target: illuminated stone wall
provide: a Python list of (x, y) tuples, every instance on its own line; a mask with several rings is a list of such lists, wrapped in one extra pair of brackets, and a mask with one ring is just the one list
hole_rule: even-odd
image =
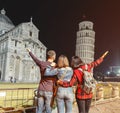
[[(13, 83), (15, 79), (17, 83), (18, 82), (39, 82), (40, 78), (40, 71), (38, 67), (31, 58), (26, 50), (28, 48), (32, 49), (31, 50), (40, 60), (45, 61), (46, 59), (46, 49), (47, 49), (43, 43), (39, 41), (39, 31), (35, 25), (33, 24), (32, 19), (28, 22), (22, 23), (16, 26), (14, 26), (10, 19), (6, 16), (4, 11), (2, 9), (0, 16), (0, 25), (4, 26), (2, 27), (0, 27), (1, 32), (0, 37), (0, 81), (3, 81), (10, 82), (11, 78), (13, 78)], [(9, 28), (9, 29), (7, 28), (8, 26)]]

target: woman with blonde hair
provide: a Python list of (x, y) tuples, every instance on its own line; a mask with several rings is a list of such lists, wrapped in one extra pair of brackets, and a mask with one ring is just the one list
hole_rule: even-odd
[[(73, 70), (72, 69), (69, 65), (69, 63), (68, 58), (64, 55), (60, 55), (57, 62), (57, 67), (55, 69), (51, 69), (51, 67), (46, 68), (45, 74), (44, 74), (45, 76), (49, 75), (50, 76), (57, 75), (58, 79), (64, 81), (68, 82), (70, 81), (73, 74)], [(65, 108), (65, 113), (72, 113), (72, 109), (73, 97), (73, 92), (72, 87), (67, 87), (67, 88), (60, 86), (58, 88), (56, 97), (57, 101), (57, 105), (58, 113), (64, 113), (64, 106)]]

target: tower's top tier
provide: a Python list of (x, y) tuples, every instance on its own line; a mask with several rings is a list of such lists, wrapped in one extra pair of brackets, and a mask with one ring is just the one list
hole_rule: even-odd
[(83, 21), (79, 23), (79, 30), (93, 30), (93, 22), (89, 21)]

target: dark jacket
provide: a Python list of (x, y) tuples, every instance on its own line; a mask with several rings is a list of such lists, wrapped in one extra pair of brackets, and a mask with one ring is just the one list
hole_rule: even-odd
[(49, 66), (50, 66), (51, 62), (47, 61), (42, 61), (37, 58), (37, 57), (32, 54), (32, 52), (29, 52), (30, 55), (32, 59), (33, 59), (40, 69), (41, 77), (41, 81), (40, 79), (38, 90), (43, 91), (53, 91), (53, 87), (54, 83), (56, 80), (57, 79), (56, 76), (46, 76), (48, 77), (44, 76), (44, 72), (48, 65)]

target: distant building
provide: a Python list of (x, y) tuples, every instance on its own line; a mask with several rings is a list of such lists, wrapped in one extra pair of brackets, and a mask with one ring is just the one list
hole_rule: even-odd
[(95, 33), (93, 29), (93, 23), (89, 21), (83, 21), (79, 23), (79, 31), (77, 31), (76, 47), (76, 52), (75, 54), (81, 58), (84, 63), (89, 63), (93, 61), (94, 61), (94, 49), (95, 37)]
[(120, 66), (110, 66), (109, 69), (109, 71), (110, 69), (109, 74), (114, 74), (116, 76), (120, 76)]
[(41, 42), (39, 40), (39, 31), (37, 27), (33, 24), (32, 19), (28, 22), (22, 23), (16, 26), (12, 23), (12, 22), (6, 15), (6, 13), (4, 9), (2, 11), (1, 9), (0, 20), (0, 81), (11, 81), (11, 79), (12, 79), (18, 82), (38, 82), (40, 78), (40, 74), (39, 69), (31, 58), (26, 50), (26, 48), (30, 48), (35, 55), (40, 59), (44, 61), (46, 60), (46, 49), (45, 45)]

